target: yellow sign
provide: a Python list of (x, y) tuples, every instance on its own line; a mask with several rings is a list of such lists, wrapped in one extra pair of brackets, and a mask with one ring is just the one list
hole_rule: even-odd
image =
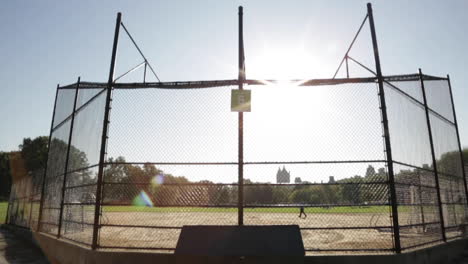
[(231, 111), (234, 112), (250, 112), (251, 110), (251, 90), (240, 90), (236, 89), (238, 90), (231, 90)]

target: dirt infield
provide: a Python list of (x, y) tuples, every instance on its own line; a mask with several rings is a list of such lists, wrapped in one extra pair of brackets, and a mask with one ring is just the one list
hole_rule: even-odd
[[(237, 225), (237, 213), (166, 213), (162, 214), (154, 213), (106, 213), (109, 223), (144, 225), (181, 227), (185, 225)], [(274, 225), (297, 224), (303, 227), (341, 227), (346, 225), (367, 226), (374, 217), (380, 226), (389, 226), (388, 217), (378, 217), (367, 214), (361, 215), (346, 216), (341, 214), (309, 214), (306, 219), (299, 219), (298, 214), (278, 213), (245, 213), (244, 218), (245, 225)], [(391, 237), (389, 232), (382, 233), (376, 230), (303, 230), (302, 234), (304, 242), (306, 248), (352, 248), (357, 247), (364, 248), (368, 247), (387, 248), (391, 247)], [(102, 246), (117, 246), (150, 247), (164, 247), (175, 248), (180, 230), (176, 229), (121, 228), (115, 227), (103, 227), (101, 231), (100, 242)]]
[[(393, 238), (391, 216), (387, 213), (318, 213), (308, 214), (307, 218), (298, 218), (299, 214), (281, 213), (247, 212), (244, 216), (244, 224), (249, 225), (289, 225), (296, 224), (300, 226), (305, 248), (313, 251), (328, 250), (339, 250), (343, 251), (357, 249), (389, 250), (393, 248)], [(148, 212), (105, 212), (102, 217), (102, 225), (99, 237), (99, 246), (104, 247), (159, 248), (175, 249), (181, 228), (185, 225), (237, 225), (237, 212), (166, 212), (162, 213)], [(401, 231), (401, 241), (404, 248), (423, 243), (434, 241), (440, 238), (440, 233), (437, 228), (430, 228), (412, 227)], [(64, 236), (69, 238), (87, 243), (91, 243), (92, 231), (92, 226), (83, 226), (79, 232), (67, 232)], [(409, 214), (400, 214), (400, 225), (407, 224), (414, 220), (414, 216)], [(126, 225), (121, 227), (114, 225)], [(130, 225), (139, 227), (128, 227)]]

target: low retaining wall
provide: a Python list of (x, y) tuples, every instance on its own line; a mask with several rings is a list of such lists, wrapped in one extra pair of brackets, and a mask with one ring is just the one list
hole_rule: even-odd
[(41, 233), (33, 233), (34, 238), (36, 239), (46, 255), (53, 264), (77, 264), (136, 263), (142, 264), (145, 263), (217, 263), (297, 263), (332, 264), (336, 263), (359, 264), (375, 263), (384, 264), (434, 264), (443, 263), (445, 264), (462, 257), (464, 251), (468, 249), (468, 239), (462, 239), (407, 253), (403, 253), (398, 255), (367, 255), (315, 256), (308, 256), (301, 258), (295, 258), (247, 257), (243, 258), (235, 257), (193, 257), (179, 256), (172, 254), (168, 254), (147, 252), (99, 250), (95, 251), (85, 247)]

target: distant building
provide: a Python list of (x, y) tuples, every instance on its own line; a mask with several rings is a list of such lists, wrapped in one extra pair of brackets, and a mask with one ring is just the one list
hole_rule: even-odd
[(290, 172), (286, 171), (285, 167), (283, 165), (283, 169), (279, 168), (278, 167), (277, 178), (277, 183), (290, 183)]
[(334, 176), (329, 176), (329, 182), (327, 183), (335, 183), (335, 181)]
[(300, 177), (295, 177), (294, 183), (295, 182), (297, 184), (298, 184), (302, 183), (302, 181)]

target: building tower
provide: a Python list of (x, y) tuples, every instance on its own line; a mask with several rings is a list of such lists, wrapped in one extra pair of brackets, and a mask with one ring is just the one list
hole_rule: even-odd
[(290, 172), (288, 172), (285, 168), (285, 166), (284, 165), (282, 170), (279, 166), (277, 173), (277, 183), (290, 183)]

